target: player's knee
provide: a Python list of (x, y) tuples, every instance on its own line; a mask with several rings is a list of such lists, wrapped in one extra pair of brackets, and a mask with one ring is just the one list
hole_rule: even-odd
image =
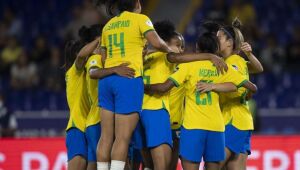
[(212, 163), (205, 163), (205, 169), (210, 170), (220, 170), (221, 168), (220, 163), (219, 162), (216, 162)]
[(101, 142), (108, 143), (112, 143), (114, 139), (114, 134), (112, 133), (105, 133), (103, 134), (102, 132), (100, 139)]
[(123, 134), (119, 135), (115, 137), (115, 141), (113, 141), (117, 144), (124, 145), (129, 145), (131, 139), (130, 135), (127, 136)]

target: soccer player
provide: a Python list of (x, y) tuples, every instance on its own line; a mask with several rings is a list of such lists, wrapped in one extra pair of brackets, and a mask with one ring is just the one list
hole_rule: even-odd
[[(223, 163), (223, 166), (226, 166), (228, 170), (235, 170), (246, 169), (247, 156), (251, 153), (250, 145), (251, 133), (254, 127), (253, 122), (252, 115), (249, 109), (248, 103), (246, 99), (248, 90), (242, 87), (236, 92), (223, 94), (221, 96), (221, 102), (222, 112), (224, 116), (224, 120), (226, 125), (225, 135), (226, 155), (226, 159)], [(225, 60), (227, 64), (237, 70), (240, 75), (249, 81), (249, 73), (259, 73), (263, 71), (263, 67), (256, 57), (252, 54), (252, 50), (250, 45), (246, 42), (244, 42), (244, 39), (240, 29), (241, 24), (238, 19), (235, 19), (232, 26), (225, 26), (220, 29), (217, 34), (220, 41), (221, 50), (221, 54)], [(243, 57), (239, 56), (240, 52), (244, 52), (245, 53), (249, 61), (246, 61)]]
[(99, 25), (92, 25), (86, 32), (88, 38), (93, 40), (92, 42), (83, 47), (79, 53), (85, 56), (91, 56), (87, 60), (85, 66), (86, 75), (85, 76), (86, 80), (87, 90), (90, 107), (86, 122), (86, 131), (85, 136), (86, 134), (87, 152), (87, 159), (88, 163), (87, 166), (87, 170), (97, 170), (96, 163), (96, 151), (98, 142), (101, 134), (100, 121), (100, 109), (98, 106), (98, 81), (91, 79), (89, 73), (91, 69), (102, 68), (101, 60), (101, 56), (95, 54), (95, 50), (99, 43), (99, 37), (101, 33), (103, 26)]
[[(180, 128), (182, 124), (182, 120), (184, 111), (185, 90), (182, 86), (177, 88), (175, 87), (171, 89), (169, 98), (170, 110), (170, 118), (172, 133), (173, 145), (172, 152), (172, 156), (170, 169), (172, 170), (176, 170), (177, 168), (179, 156), (179, 146), (180, 132)], [(178, 44), (181, 44), (179, 48), (179, 53), (183, 53), (184, 52), (185, 46), (184, 37), (180, 34), (181, 35), (177, 37)], [(174, 72), (178, 69), (178, 65), (174, 65)]]
[[(101, 133), (99, 124), (100, 120), (99, 113), (97, 91), (97, 81), (90, 79), (90, 75), (86, 72), (92, 72), (91, 77), (100, 78), (114, 73), (126, 76), (130, 74), (130, 77), (134, 75), (134, 71), (126, 66), (119, 66), (108, 69), (101, 69), (101, 56), (97, 55), (92, 55), (98, 45), (101, 27), (100, 25), (94, 25), (89, 28), (82, 27), (79, 32), (81, 39), (75, 43), (71, 42), (66, 47), (66, 67), (67, 97), (70, 110), (70, 118), (67, 129), (67, 145), (69, 162), (68, 163), (68, 169), (85, 169), (92, 170), (96, 169), (96, 149), (100, 134)], [(88, 163), (86, 167), (86, 159)], [(75, 57), (77, 53), (76, 60)]]
[[(198, 61), (179, 65), (178, 71), (171, 75), (169, 79), (163, 83), (145, 86), (146, 92), (150, 94), (159, 93), (165, 93), (175, 86), (183, 85), (186, 90), (185, 110), (180, 139), (180, 153), (182, 160), (184, 169), (191, 170), (198, 170), (202, 157), (204, 158), (206, 170), (220, 170), (220, 162), (225, 159), (225, 154), (224, 149), (225, 145), (224, 136), (224, 124), (219, 105), (219, 95), (215, 92), (226, 92), (235, 91), (237, 86), (244, 85), (254, 92), (257, 90), (255, 85), (245, 79), (241, 76), (232, 68), (228, 68), (228, 71), (224, 74), (218, 74), (216, 67), (209, 61)], [(208, 33), (201, 36), (198, 41), (198, 46), (199, 52), (216, 53), (219, 49), (217, 36)], [(202, 81), (200, 91), (196, 91), (196, 85), (198, 81)]]
[(105, 170), (109, 169), (109, 162), (111, 162), (110, 169), (116, 170), (124, 169), (128, 151), (128, 147), (131, 139), (132, 134), (137, 124), (142, 107), (144, 88), (142, 76), (143, 68), (143, 61), (142, 52), (146, 40), (155, 48), (166, 53), (173, 52), (157, 34), (154, 29), (152, 23), (148, 17), (141, 14), (141, 5), (139, 0), (109, 0), (106, 3), (109, 13), (113, 15), (113, 10), (116, 9), (118, 14), (109, 21), (105, 26), (102, 33), (102, 39), (101, 43), (102, 51), (101, 53), (105, 63), (104, 68), (110, 68), (122, 64), (129, 64), (129, 67), (134, 69), (136, 75), (132, 78), (126, 78), (116, 75), (112, 75), (104, 78), (99, 81), (99, 88), (100, 86), (99, 95), (100, 100), (99, 105), (101, 108), (101, 130), (102, 130), (97, 152), (97, 166), (98, 170)]
[[(169, 94), (163, 95), (162, 96), (158, 95), (149, 95), (145, 94), (143, 102), (143, 109), (140, 115), (141, 121), (144, 131), (145, 136), (144, 136), (146, 143), (146, 147), (150, 150), (152, 159), (153, 161), (154, 169), (168, 169), (171, 161), (171, 157), (172, 137), (170, 124), (169, 111)], [(144, 73), (143, 78), (145, 84), (150, 84), (161, 83), (165, 81), (173, 71), (173, 64), (169, 62), (167, 58), (167, 54), (159, 51), (154, 50), (149, 54), (145, 56), (144, 67)], [(154, 27), (160, 37), (171, 47), (177, 49), (181, 46), (181, 42), (178, 40), (178, 36), (172, 23), (168, 21), (162, 21), (154, 24)]]
[[(170, 165), (172, 157), (172, 149), (171, 147), (173, 142), (172, 137), (170, 122), (169, 94), (165, 94), (163, 95), (145, 95), (143, 102), (143, 110), (140, 115), (141, 121), (145, 134), (146, 147), (150, 149), (153, 162), (154, 166), (154, 169), (170, 169)], [(152, 52), (145, 56), (144, 76), (143, 76), (145, 84), (151, 84), (162, 83), (172, 74), (177, 63), (186, 62), (190, 61), (193, 57), (180, 58), (180, 59), (173, 56), (169, 56), (165, 53), (153, 50)], [(169, 21), (165, 20), (166, 21), (161, 21), (154, 24), (154, 28), (162, 39), (167, 42), (168, 45), (174, 49), (182, 51), (183, 38), (180, 34), (176, 32), (174, 24)], [(209, 59), (209, 55), (203, 54), (199, 54), (198, 56), (194, 56), (194, 60), (205, 60)], [(147, 168), (149, 161), (145, 161), (145, 165)]]
[[(66, 45), (65, 52), (65, 62), (66, 76), (65, 74), (66, 82), (66, 88), (67, 100), (70, 111), (70, 115), (66, 131), (66, 141), (68, 160), (68, 170), (76, 169), (85, 170), (87, 162), (87, 147), (85, 134), (86, 126), (86, 119), (89, 112), (90, 107), (89, 103), (85, 77), (86, 73), (84, 69), (85, 64), (86, 60), (86, 56), (78, 53), (80, 49), (85, 45), (85, 41), (83, 41), (84, 37), (81, 36), (81, 40), (76, 42), (71, 41)], [(83, 28), (81, 28), (80, 33), (81, 33)]]

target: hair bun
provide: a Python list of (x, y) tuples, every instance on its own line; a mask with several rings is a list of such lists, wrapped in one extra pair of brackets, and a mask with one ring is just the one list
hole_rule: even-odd
[(232, 24), (232, 26), (236, 28), (241, 29), (242, 23), (238, 18), (237, 16), (233, 21)]
[(208, 22), (204, 22), (202, 25), (203, 32), (205, 33), (209, 32), (210, 33), (216, 34), (220, 28), (221, 27), (220, 24), (216, 23), (218, 22), (210, 21), (206, 21)]
[(93, 0), (94, 5), (97, 6), (105, 5), (106, 4), (108, 0)]

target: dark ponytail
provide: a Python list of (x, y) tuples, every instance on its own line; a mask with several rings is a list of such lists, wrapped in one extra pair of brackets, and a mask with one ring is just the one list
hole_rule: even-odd
[(72, 66), (75, 61), (77, 54), (79, 51), (84, 45), (81, 41), (76, 41), (70, 40), (72, 41), (67, 42), (65, 47), (64, 54), (65, 58), (65, 62), (64, 67), (66, 72), (68, 71), (71, 66)]

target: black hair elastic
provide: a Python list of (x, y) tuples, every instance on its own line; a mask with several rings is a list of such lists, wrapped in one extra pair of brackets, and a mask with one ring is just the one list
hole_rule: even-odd
[(224, 27), (223, 26), (220, 30), (224, 31), (226, 35), (230, 37), (230, 38), (234, 40), (234, 38), (232, 34), (230, 34), (230, 32)]

